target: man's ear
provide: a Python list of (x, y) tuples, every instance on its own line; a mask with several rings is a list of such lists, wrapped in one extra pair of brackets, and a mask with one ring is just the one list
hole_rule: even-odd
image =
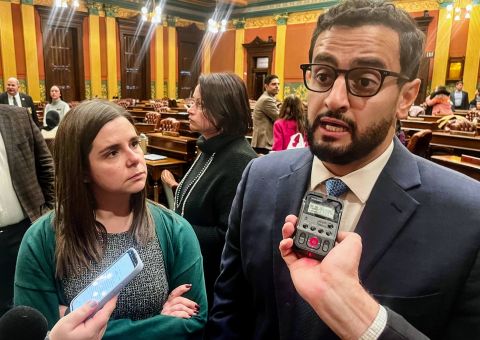
[(408, 116), (408, 112), (410, 108), (413, 104), (418, 94), (421, 82), (421, 80), (417, 78), (412, 81), (408, 82), (402, 87), (401, 91), (397, 105), (397, 119), (404, 119)]

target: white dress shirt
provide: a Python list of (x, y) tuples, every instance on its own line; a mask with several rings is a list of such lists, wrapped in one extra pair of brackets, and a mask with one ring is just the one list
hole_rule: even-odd
[(22, 104), (21, 99), (18, 92), (17, 92), (15, 96), (13, 96), (12, 97), (9, 93), (8, 96), (9, 105), (16, 105), (14, 101), (14, 97), (15, 97), (16, 100), (18, 104), (18, 106), (22, 107)]
[(0, 228), (17, 223), (23, 220), (26, 216), (22, 208), (14, 189), (9, 168), (5, 144), (2, 136), (0, 132), (0, 208)]
[(340, 231), (354, 231), (372, 190), (381, 172), (391, 156), (393, 149), (393, 139), (391, 143), (387, 148), (380, 156), (362, 168), (357, 170), (342, 177), (338, 177), (331, 173), (317, 157), (314, 157), (313, 162), (309, 190), (319, 192), (326, 193), (326, 190), (324, 181), (332, 177), (339, 178), (348, 186), (349, 191), (340, 197), (344, 200), (344, 206), (340, 226)]

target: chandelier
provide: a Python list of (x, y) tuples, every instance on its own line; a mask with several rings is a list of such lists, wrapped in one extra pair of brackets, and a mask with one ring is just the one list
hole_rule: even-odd
[(161, 23), (162, 19), (161, 17), (163, 8), (163, 1), (162, 1), (157, 5), (155, 4), (155, 0), (152, 0), (151, 4), (152, 10), (153, 11), (149, 11), (149, 4), (147, 1), (146, 5), (141, 8), (141, 17), (143, 22), (149, 21), (153, 24), (157, 24)]
[(447, 19), (454, 18), (454, 21), (459, 21), (462, 19), (462, 15), (464, 19), (470, 19), (470, 14), (472, 10), (472, 5), (469, 3), (465, 5), (464, 2), (466, 1), (458, 0), (453, 3), (447, 5)]
[[(54, 0), (54, 7), (57, 8), (66, 8), (68, 7), (68, 3), (67, 0)], [(74, 0), (72, 1), (71, 2), (71, 6), (74, 8), (78, 8), (79, 6), (79, 0)]]
[(225, 19), (220, 20), (222, 21), (218, 21), (212, 18), (211, 17), (208, 21), (208, 31), (212, 33), (225, 32), (227, 27), (227, 20)]

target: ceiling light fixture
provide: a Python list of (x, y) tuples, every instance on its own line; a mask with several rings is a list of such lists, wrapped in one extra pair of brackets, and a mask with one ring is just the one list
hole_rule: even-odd
[(141, 8), (141, 15), (142, 21), (146, 22), (149, 21), (153, 24), (160, 24), (162, 20), (161, 16), (162, 14), (163, 7), (161, 2), (157, 5), (155, 4), (155, 0), (152, 0), (152, 8), (153, 8), (151, 12), (149, 12), (149, 4), (147, 1), (146, 5)]
[(447, 10), (447, 14), (446, 18), (451, 19), (453, 15), (454, 22), (455, 21), (460, 21), (462, 17), (462, 12), (464, 12), (463, 18), (466, 19), (470, 19), (472, 9), (472, 5), (470, 3), (466, 5), (464, 3), (465, 1), (460, 0), (456, 0), (452, 3), (448, 4), (446, 8)]
[[(54, 7), (57, 8), (68, 8), (68, 1), (66, 0), (54, 0)], [(78, 8), (80, 6), (79, 1), (80, 0), (72, 0), (71, 2), (71, 6), (74, 8)]]
[(211, 17), (208, 21), (208, 31), (212, 33), (225, 32), (226, 30), (228, 21), (225, 19), (223, 19), (220, 21), (219, 22), (212, 18)]

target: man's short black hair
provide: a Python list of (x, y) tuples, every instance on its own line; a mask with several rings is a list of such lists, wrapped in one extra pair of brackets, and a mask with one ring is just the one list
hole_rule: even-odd
[(277, 75), (273, 74), (269, 75), (267, 75), (264, 80), (264, 84), (267, 85), (269, 85), (270, 84), (272, 80), (276, 79), (280, 79), (279, 78)]
[(380, 0), (346, 0), (333, 7), (323, 14), (319, 16), (315, 30), (312, 37), (309, 53), (310, 62), (312, 62), (314, 46), (318, 37), (322, 32), (330, 29), (335, 26), (342, 26), (355, 28), (367, 25), (382, 25), (392, 29), (399, 34), (400, 48), (400, 57), (401, 73), (405, 75), (412, 80), (416, 78), (423, 53), (424, 35), (418, 28), (415, 22), (406, 11), (395, 7), (393, 4)]

